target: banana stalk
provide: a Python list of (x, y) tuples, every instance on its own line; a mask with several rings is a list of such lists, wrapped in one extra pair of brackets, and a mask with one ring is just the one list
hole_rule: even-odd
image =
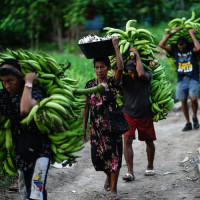
[(85, 89), (76, 89), (72, 92), (75, 94), (80, 95), (85, 95), (98, 92), (103, 91), (101, 90), (105, 89), (106, 86), (105, 83), (102, 83), (94, 87)]

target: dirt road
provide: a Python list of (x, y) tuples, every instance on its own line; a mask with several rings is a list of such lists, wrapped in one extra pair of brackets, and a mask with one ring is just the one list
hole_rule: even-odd
[[(155, 163), (155, 167), (156, 175), (153, 177), (145, 177), (144, 173), (147, 163), (145, 147), (145, 143), (137, 140), (133, 143), (135, 156), (134, 161), (134, 169), (136, 177), (135, 181), (127, 183), (122, 180), (122, 176), (128, 171), (123, 157), (123, 165), (121, 169), (118, 184), (118, 193), (121, 200), (166, 200), (176, 200), (183, 199), (185, 200), (200, 199), (199, 175), (199, 171), (197, 167), (200, 143), (200, 130), (195, 131), (183, 132), (181, 130), (185, 122), (181, 111), (171, 111), (168, 118), (157, 123), (155, 123), (155, 127), (157, 135), (157, 140), (155, 143), (156, 148)], [(109, 197), (109, 192), (106, 192), (103, 187), (106, 176), (101, 172), (96, 172), (92, 165), (90, 155), (90, 144), (88, 142), (80, 153), (82, 157), (78, 159), (78, 163), (73, 168), (59, 169), (52, 168), (49, 172), (47, 188), (48, 192), (48, 200), (107, 200)], [(13, 199), (18, 200), (19, 196), (16, 194), (6, 194), (4, 199)], [(185, 158), (186, 162), (182, 162)]]

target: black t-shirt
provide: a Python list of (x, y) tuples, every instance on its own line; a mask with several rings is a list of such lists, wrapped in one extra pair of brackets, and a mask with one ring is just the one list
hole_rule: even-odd
[(176, 61), (177, 75), (178, 81), (181, 81), (184, 76), (187, 76), (192, 78), (199, 82), (198, 68), (196, 60), (196, 53), (194, 52), (193, 51), (194, 46), (192, 45), (188, 45), (186, 49), (182, 52), (178, 49), (177, 45), (173, 45), (172, 48), (173, 56), (175, 57)]
[(122, 78), (122, 83), (123, 101), (124, 105), (123, 106), (123, 112), (128, 114), (133, 117), (139, 119), (144, 118), (152, 114), (151, 108), (151, 104), (149, 100), (150, 89), (151, 81), (153, 76), (151, 72), (149, 71), (148, 70), (149, 77), (150, 77), (148, 81), (140, 80), (142, 79), (137, 80), (133, 80), (129, 75), (124, 75)]

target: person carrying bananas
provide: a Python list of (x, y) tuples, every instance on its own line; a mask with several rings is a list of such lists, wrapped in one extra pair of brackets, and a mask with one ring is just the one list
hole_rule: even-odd
[(127, 61), (125, 69), (128, 74), (124, 74), (122, 78), (122, 88), (121, 92), (123, 96), (123, 111), (126, 118), (129, 124), (130, 129), (124, 135), (124, 155), (128, 171), (122, 178), (123, 180), (127, 181), (134, 181), (135, 177), (133, 169), (133, 161), (134, 155), (132, 145), (133, 141), (136, 139), (135, 132), (137, 128), (138, 131), (138, 139), (141, 141), (145, 141), (146, 145), (146, 149), (148, 162), (147, 168), (144, 174), (146, 176), (153, 176), (155, 173), (153, 164), (154, 160), (155, 150), (154, 140), (156, 140), (156, 136), (154, 128), (153, 119), (151, 108), (151, 104), (149, 100), (151, 81), (153, 76), (150, 71), (145, 71), (141, 61), (140, 56), (138, 52), (135, 48), (132, 47), (128, 50), (134, 54), (134, 58)]
[[(198, 103), (197, 98), (198, 100), (199, 82), (199, 75), (198, 68), (196, 60), (197, 58), (197, 54), (200, 50), (200, 44), (196, 38), (195, 35), (196, 30), (194, 29), (189, 29), (189, 33), (193, 41), (193, 44), (188, 43), (188, 41), (183, 37), (179, 37), (177, 41), (177, 45), (170, 46), (166, 44), (168, 39), (169, 39), (172, 34), (171, 33), (167, 35), (160, 41), (159, 46), (163, 49), (167, 51), (170, 55), (175, 57), (176, 61), (177, 80), (176, 97), (177, 99), (181, 100), (182, 106), (182, 110), (184, 114), (186, 121), (186, 123), (182, 130), (183, 131), (187, 131), (192, 130), (192, 124), (190, 120), (189, 114), (189, 110), (187, 102), (188, 96), (190, 97), (192, 110), (193, 112), (192, 118), (193, 122), (193, 128), (198, 130), (199, 126), (199, 122), (197, 117)], [(176, 27), (175, 29), (180, 31), (180, 27)]]
[(46, 181), (47, 174), (49, 166), (50, 149), (50, 145), (47, 139), (43, 134), (39, 132), (33, 120), (28, 126), (20, 123), (20, 121), (26, 117), (34, 106), (40, 101), (44, 98), (42, 91), (33, 85), (34, 80), (36, 80), (38, 75), (34, 72), (28, 73), (24, 76), (20, 70), (20, 66), (17, 60), (13, 59), (5, 59), (0, 68), (0, 79), (4, 88), (0, 90), (0, 117), (4, 115), (6, 118), (11, 120), (11, 124), (12, 136), (11, 140), (5, 141), (6, 145), (13, 140), (13, 146), (11, 143), (11, 147), (15, 147), (14, 152), (15, 150), (16, 155), (15, 160), (19, 175), (19, 181), (18, 185), (20, 194), (22, 199), (47, 200), (47, 193), (45, 189)]
[(107, 75), (108, 71), (111, 67), (109, 57), (98, 58), (94, 58), (94, 68), (97, 78), (92, 80), (88, 81), (85, 87), (90, 88), (97, 85), (101, 83), (105, 83), (106, 85), (105, 90), (97, 93), (93, 93), (86, 96), (85, 107), (83, 110), (83, 128), (85, 131), (84, 137), (87, 142), (87, 137), (86, 133), (89, 114), (90, 110), (90, 130), (91, 152), (93, 165), (96, 171), (103, 171), (107, 176), (104, 186), (106, 191), (110, 191), (110, 195), (109, 200), (115, 200), (119, 199), (117, 192), (117, 183), (122, 161), (122, 136), (114, 133), (110, 129), (107, 120), (106, 108), (109, 108), (109, 110), (113, 110), (114, 105), (116, 105), (116, 101), (117, 95), (123, 72), (124, 66), (122, 57), (119, 50), (118, 41), (117, 37), (112, 37), (113, 46), (115, 50), (117, 63), (117, 69), (114, 77), (110, 77)]

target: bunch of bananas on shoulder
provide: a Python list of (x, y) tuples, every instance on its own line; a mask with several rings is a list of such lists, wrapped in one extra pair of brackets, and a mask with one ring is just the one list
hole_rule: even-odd
[[(53, 154), (51, 161), (61, 163), (65, 160), (65, 165), (72, 165), (80, 155), (74, 153), (84, 148), (84, 141), (82, 141), (83, 134), (82, 123), (82, 109), (85, 105), (83, 95), (97, 92), (104, 89), (105, 85), (101, 84), (95, 87), (86, 89), (78, 89), (78, 81), (68, 77), (66, 72), (68, 67), (58, 63), (53, 57), (43, 52), (35, 53), (25, 50), (14, 51), (7, 48), (7, 53), (0, 53), (0, 62), (4, 62), (4, 59), (11, 58), (17, 59), (21, 67), (21, 70), (24, 75), (30, 72), (34, 72), (38, 73), (38, 79), (34, 82), (46, 95), (46, 97), (36, 105), (34, 106), (27, 117), (20, 122), (23, 124), (29, 125), (33, 119), (41, 133), (46, 134), (50, 141)], [(6, 154), (7, 158), (2, 156), (2, 160), (7, 164), (6, 159), (11, 157)], [(7, 135), (3, 129), (0, 129), (1, 133)], [(9, 130), (9, 134), (11, 134), (10, 129)], [(0, 140), (2, 140), (3, 136)], [(4, 141), (2, 145), (4, 145)]]
[[(169, 111), (173, 108), (174, 104), (174, 100), (172, 99), (171, 92), (171, 83), (167, 79), (165, 71), (165, 67), (160, 64), (158, 59), (155, 54), (159, 53), (154, 42), (154, 37), (151, 32), (145, 29), (138, 29), (133, 25), (138, 21), (134, 20), (129, 20), (126, 24), (126, 30), (124, 31), (119, 29), (108, 27), (103, 28), (107, 33), (119, 37), (119, 42), (120, 52), (122, 56), (124, 61), (125, 66), (128, 59), (129, 60), (133, 55), (129, 52), (129, 48), (132, 47), (136, 48), (141, 57), (142, 63), (145, 69), (151, 71), (153, 74), (153, 79), (151, 83), (151, 89), (149, 98), (151, 103), (151, 107), (153, 114), (154, 118), (153, 118), (156, 123), (160, 120), (165, 119)], [(110, 56), (111, 63), (111, 67), (114, 68), (116, 64), (115, 56)], [(123, 104), (123, 97), (119, 93), (117, 101), (120, 106), (124, 105)], [(109, 75), (111, 75), (112, 71)]]
[[(200, 18), (195, 19), (195, 13), (193, 10), (191, 16), (189, 19), (184, 18), (186, 17), (180, 18), (176, 18), (172, 20), (168, 23), (168, 28), (164, 30), (166, 34), (171, 34), (171, 37), (167, 40), (167, 44), (171, 46), (172, 45), (176, 45), (177, 43), (178, 38), (182, 36), (182, 37), (186, 38), (186, 39), (189, 43), (193, 43), (193, 41), (191, 37), (188, 32), (190, 28), (191, 29), (195, 29), (196, 31), (195, 36), (199, 42), (200, 40)], [(175, 71), (176, 71), (176, 62), (174, 57), (171, 57), (166, 51), (167, 59), (168, 63), (172, 70)], [(200, 59), (199, 59), (197, 61), (198, 63), (199, 71), (200, 73)], [(180, 29), (175, 30), (178, 26)], [(199, 58), (199, 56), (197, 57)]]
[[(133, 26), (132, 25), (138, 21), (134, 20), (129, 20), (126, 24), (126, 31), (125, 31), (118, 29), (109, 27), (105, 27), (104, 30), (107, 31), (107, 34), (110, 34), (119, 38), (119, 42), (120, 52), (123, 58), (125, 64), (130, 57), (128, 49), (129, 50), (130, 47), (133, 47), (137, 49), (140, 55), (143, 62), (145, 68), (149, 70), (151, 70), (148, 66), (149, 62), (151, 61), (157, 64), (158, 60), (154, 53), (158, 53), (160, 52), (156, 49), (156, 45), (154, 43), (154, 36), (148, 30), (144, 29), (137, 29)], [(111, 64), (112, 69), (116, 64), (116, 60), (114, 60)], [(115, 56), (115, 55), (111, 56), (110, 57), (111, 62)]]
[(164, 66), (160, 65), (153, 71), (153, 79), (151, 83), (150, 94), (149, 98), (151, 103), (151, 107), (154, 118), (153, 118), (155, 122), (158, 122), (160, 120), (165, 119), (168, 114), (169, 111), (173, 108), (174, 104), (174, 100), (172, 97), (172, 87), (171, 83), (167, 80), (164, 68)]
[(17, 176), (17, 171), (15, 161), (15, 147), (13, 143), (11, 128), (11, 123), (9, 119), (5, 119), (7, 118), (4, 116), (2, 116), (0, 120), (0, 173), (6, 172), (10, 175), (15, 176)]

